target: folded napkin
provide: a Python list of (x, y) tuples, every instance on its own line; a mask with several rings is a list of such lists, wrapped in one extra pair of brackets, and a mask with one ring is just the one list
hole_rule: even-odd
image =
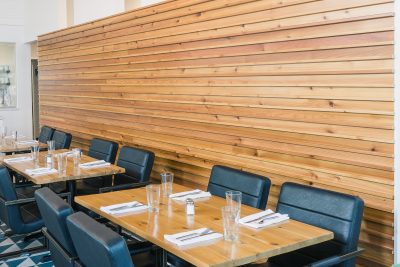
[(26, 169), (25, 172), (29, 175), (34, 176), (38, 176), (52, 174), (59, 172), (55, 169), (51, 168), (37, 168), (35, 169)]
[(271, 210), (269, 209), (264, 211), (244, 217), (239, 220), (239, 223), (253, 228), (260, 228), (274, 224), (284, 221), (289, 219), (289, 216), (286, 214), (275, 213)]
[(34, 144), (38, 144), (38, 141), (34, 140), (25, 140), (23, 141), (17, 141), (16, 144), (19, 145), (25, 145)]
[(205, 228), (201, 228), (196, 230), (191, 231), (183, 232), (171, 235), (164, 235), (164, 239), (180, 247), (182, 246), (186, 246), (204, 242), (219, 239), (223, 237), (224, 236), (220, 233), (214, 232), (212, 230)]
[(103, 160), (96, 160), (98, 161), (94, 161), (80, 164), (80, 168), (86, 169), (95, 168), (106, 167), (111, 165), (110, 163)]
[(104, 206), (100, 208), (100, 210), (106, 213), (113, 215), (120, 214), (137, 211), (147, 210), (148, 208), (148, 206), (141, 203), (137, 201), (132, 201), (134, 202), (131, 202), (116, 204), (108, 206)]
[(211, 196), (210, 192), (206, 192), (198, 189), (190, 191), (189, 191), (172, 194), (168, 197), (176, 200), (181, 201), (185, 201), (190, 198), (193, 199), (197, 199), (201, 198), (210, 197)]
[(31, 161), (33, 159), (30, 157), (13, 157), (15, 158), (10, 158), (4, 159), (4, 162), (9, 163), (14, 163), (27, 161)]

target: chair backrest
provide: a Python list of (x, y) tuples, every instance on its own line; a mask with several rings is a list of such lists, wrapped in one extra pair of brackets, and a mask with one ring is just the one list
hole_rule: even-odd
[(118, 145), (116, 142), (95, 138), (91, 140), (91, 143), (88, 151), (88, 155), (91, 157), (108, 162), (112, 163), (112, 165), (115, 161), (118, 149)]
[(55, 130), (52, 138), (55, 142), (55, 149), (69, 149), (71, 143), (72, 137), (72, 135), (71, 134), (56, 130)]
[(41, 131), (38, 138), (39, 142), (43, 143), (47, 143), (47, 141), (52, 140), (52, 139), (55, 129), (47, 126), (42, 126)]
[[(303, 253), (318, 260), (326, 258), (334, 255), (351, 252), (357, 249), (361, 223), (364, 206), (364, 202), (358, 197), (331, 191), (288, 182), (283, 184), (281, 190), (276, 210), (280, 213), (289, 214), (290, 218), (299, 221), (332, 231), (334, 234), (334, 239), (325, 243), (304, 249), (298, 253)], [(354, 259), (344, 263), (339, 266), (354, 266)]]
[(153, 152), (132, 147), (123, 146), (120, 150), (119, 157), (117, 163), (118, 166), (125, 168), (125, 173), (117, 175), (114, 180), (115, 185), (130, 183), (140, 182), (144, 182), (149, 180), (150, 175), (153, 165), (155, 156)]
[(17, 195), (15, 189), (8, 171), (6, 167), (0, 167), (0, 199), (1, 197), (0, 206), (0, 220), (8, 226), (13, 232), (17, 234), (19, 233), (23, 233), (24, 223), (19, 206), (15, 205), (6, 206), (4, 201), (10, 201), (17, 200)]
[(105, 267), (132, 267), (133, 265), (130, 254), (124, 239), (114, 231), (99, 223), (87, 215), (81, 212), (78, 212), (71, 215), (67, 218), (67, 226), (70, 233), (80, 261), (87, 267), (96, 267), (100, 266)]
[[(73, 266), (70, 258), (77, 256), (73, 243), (66, 225), (66, 219), (69, 215), (73, 214), (73, 210), (71, 206), (50, 189), (45, 187), (35, 191), (35, 198), (47, 231), (57, 243), (50, 246), (52, 258), (56, 266)], [(59, 246), (71, 257), (64, 257), (64, 253), (56, 250)]]
[(219, 165), (215, 165), (212, 170), (208, 186), (208, 190), (211, 194), (225, 198), (225, 192), (231, 190), (242, 192), (242, 202), (243, 204), (261, 209), (265, 209), (268, 198), (271, 183), (269, 178), (255, 174)]

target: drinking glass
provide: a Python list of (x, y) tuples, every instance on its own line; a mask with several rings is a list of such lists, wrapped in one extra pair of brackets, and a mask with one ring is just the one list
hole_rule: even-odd
[(37, 162), (39, 158), (39, 146), (40, 145), (36, 144), (32, 146), (31, 147), (31, 157), (34, 162)]
[(237, 210), (238, 216), (239, 219), (240, 217), (240, 213), (242, 198), (242, 193), (239, 191), (227, 191), (225, 192), (227, 205)]
[(74, 148), (73, 150), (72, 148), (73, 155), (74, 169), (80, 168), (79, 167), (81, 155), (81, 149), (79, 148)]
[(54, 153), (55, 149), (55, 142), (54, 140), (50, 140), (48, 141), (47, 142), (48, 150), (48, 154), (52, 155)]
[(173, 184), (173, 182), (174, 174), (170, 172), (163, 172), (165, 173), (161, 173), (161, 178), (163, 190), (163, 195), (166, 197), (170, 197), (168, 196), (172, 194)]
[(57, 154), (58, 172), (58, 173), (60, 176), (64, 176), (66, 175), (67, 165), (67, 159), (68, 159), (66, 154), (64, 153), (59, 153), (61, 154)]
[(223, 206), (222, 209), (223, 224), (224, 230), (224, 239), (228, 241), (234, 241), (238, 239), (238, 232), (239, 228), (238, 215), (237, 209), (236, 207), (228, 206)]
[(158, 212), (159, 211), (160, 199), (160, 185), (151, 184), (146, 186), (147, 199), (148, 205), (150, 211)]

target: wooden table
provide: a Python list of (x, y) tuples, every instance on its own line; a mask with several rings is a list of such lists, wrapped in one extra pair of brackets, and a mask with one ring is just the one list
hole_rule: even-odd
[[(8, 142), (4, 142), (4, 144), (0, 145), (0, 153), (6, 153), (6, 154), (18, 152), (30, 151), (31, 149), (32, 144), (17, 144), (14, 142), (10, 140), (6, 141)], [(41, 149), (47, 148), (47, 144), (41, 143), (39, 143), (40, 150)], [(29, 139), (24, 138), (22, 139), (18, 140), (19, 141), (25, 141)]]
[[(22, 175), (34, 183), (40, 185), (66, 181), (67, 183), (73, 199), (73, 197), (75, 194), (75, 181), (78, 180), (91, 178), (96, 177), (112, 175), (125, 172), (125, 169), (111, 164), (110, 166), (98, 168), (86, 169), (78, 168), (74, 168), (73, 160), (71, 156), (68, 159), (66, 175), (59, 175), (58, 173), (46, 175), (36, 176), (31, 176), (24, 171), (27, 169), (32, 169), (46, 166), (45, 161), (45, 156), (49, 154), (47, 151), (39, 152), (39, 160), (36, 164), (34, 161), (28, 161), (12, 163), (8, 163), (4, 162), (4, 159), (18, 157), (26, 156), (30, 156), (30, 153), (22, 154), (11, 155), (0, 158), (5, 166), (14, 171)], [(81, 163), (84, 163), (97, 160), (97, 159), (90, 157), (86, 155), (82, 155), (81, 159)], [(67, 152), (69, 150), (57, 150), (53, 153), (55, 154)], [(57, 162), (54, 157), (54, 168), (57, 169)]]
[[(173, 234), (194, 229), (206, 227), (223, 234), (221, 207), (227, 204), (225, 199), (214, 196), (207, 200), (195, 202), (195, 216), (186, 216), (184, 204), (167, 198), (162, 198), (159, 214), (145, 211), (141, 213), (118, 215), (110, 215), (101, 211), (99, 207), (136, 200), (146, 204), (146, 193), (145, 188), (134, 189), (100, 194), (81, 196), (76, 197), (75, 202), (93, 211), (126, 229), (151, 242), (163, 249), (197, 266), (238, 266), (274, 256), (323, 242), (333, 238), (332, 232), (292, 220), (280, 224), (257, 230), (243, 226), (239, 228), (239, 241), (234, 243), (226, 241), (222, 239), (206, 245), (183, 249), (176, 246), (164, 240), (164, 234)], [(260, 211), (251, 207), (242, 205), (241, 213), (242, 217)], [(174, 184), (174, 192), (181, 192), (193, 189)]]

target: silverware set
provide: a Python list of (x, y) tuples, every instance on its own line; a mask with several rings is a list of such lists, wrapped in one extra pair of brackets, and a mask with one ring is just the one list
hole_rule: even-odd
[(183, 241), (184, 241), (196, 238), (203, 236), (209, 235), (215, 233), (215, 232), (209, 229), (205, 229), (205, 230), (199, 233), (193, 233), (178, 237), (176, 239), (182, 242)]

